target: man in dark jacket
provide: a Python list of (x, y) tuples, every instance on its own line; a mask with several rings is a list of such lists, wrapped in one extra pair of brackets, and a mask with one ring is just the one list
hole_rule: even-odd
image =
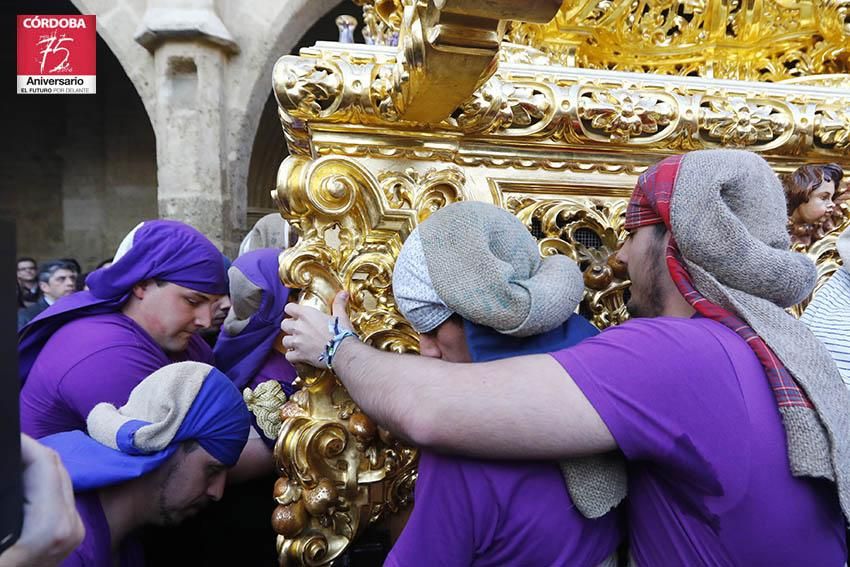
[(38, 273), (38, 285), (42, 296), (33, 304), (18, 311), (18, 331), (60, 298), (75, 292), (77, 275), (75, 268), (71, 263), (63, 260), (56, 260), (43, 263)]

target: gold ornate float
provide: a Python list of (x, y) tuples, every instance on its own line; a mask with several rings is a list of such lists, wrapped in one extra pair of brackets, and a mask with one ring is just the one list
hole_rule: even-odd
[[(623, 321), (627, 276), (612, 256), (621, 241), (625, 202), (639, 173), (664, 156), (701, 148), (740, 147), (759, 152), (781, 173), (808, 161), (850, 164), (850, 85), (847, 74), (850, 21), (848, 0), (725, 2), (718, 0), (568, 0), (560, 9), (549, 0), (519, 3), (508, 0), (358, 0), (364, 8), (368, 38), (398, 46), (320, 43), (296, 56), (284, 56), (275, 65), (273, 79), (283, 131), (291, 154), (280, 167), (274, 198), (282, 213), (302, 234), (298, 244), (282, 256), (281, 275), (286, 285), (303, 289), (300, 301), (326, 310), (336, 290), (350, 290), (352, 317), (358, 334), (373, 345), (398, 352), (416, 351), (417, 336), (396, 310), (390, 284), (394, 259), (410, 230), (437, 208), (464, 198), (492, 202), (516, 214), (540, 240), (542, 254), (566, 253), (581, 264), (587, 288), (581, 310), (600, 328)], [(330, 373), (299, 368), (301, 389), (282, 407), (275, 456), (280, 476), (274, 492), (278, 505), (274, 518), (281, 564), (322, 565), (337, 559), (364, 528), (409, 504), (415, 475), (416, 450), (402, 446), (361, 412)], [(823, 278), (835, 268), (834, 237), (828, 236), (809, 250), (818, 259)]]

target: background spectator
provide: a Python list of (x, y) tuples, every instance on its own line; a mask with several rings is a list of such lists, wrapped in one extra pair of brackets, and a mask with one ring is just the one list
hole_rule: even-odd
[(81, 266), (75, 258), (67, 257), (64, 258), (59, 258), (60, 261), (66, 262), (72, 265), (74, 270), (76, 273), (76, 278), (75, 283), (76, 291), (83, 291), (84, 279), (82, 276), (83, 272)]
[(38, 273), (38, 284), (42, 295), (35, 304), (19, 311), (18, 316), (18, 331), (59, 299), (76, 291), (77, 272), (74, 265), (64, 260), (54, 260), (43, 263)]
[(17, 261), (17, 271), (18, 303), (20, 308), (28, 307), (36, 303), (40, 297), (40, 291), (37, 280), (37, 263), (32, 257), (20, 257)]

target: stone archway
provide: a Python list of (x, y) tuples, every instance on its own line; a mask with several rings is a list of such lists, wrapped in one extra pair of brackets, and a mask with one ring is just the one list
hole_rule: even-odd
[[(17, 226), (17, 247), (19, 254), (32, 256), (41, 261), (59, 257), (76, 257), (85, 272), (113, 254), (122, 237), (141, 220), (157, 217), (156, 142), (152, 125), (137, 83), (102, 35), (98, 35), (96, 47), (98, 71), (97, 95), (9, 95), (5, 117), (8, 134), (0, 143), (5, 162), (13, 166), (4, 170), (4, 205), (12, 209)], [(61, 14), (78, 12), (71, 0), (45, 0), (28, 8), (27, 13)], [(8, 22), (13, 20), (16, 7), (13, 3), (2, 8)]]
[(154, 121), (155, 103), (155, 87), (151, 78), (154, 72), (153, 61), (148, 52), (134, 40), (134, 32), (140, 26), (144, 12), (144, 3), (121, 0), (69, 0), (82, 14), (97, 14), (97, 33), (109, 47), (136, 90), (152, 122)]

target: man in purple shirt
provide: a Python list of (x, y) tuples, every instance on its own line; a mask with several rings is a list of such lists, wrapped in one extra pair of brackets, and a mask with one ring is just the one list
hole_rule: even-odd
[(93, 272), (88, 279), (89, 290), (71, 295), (47, 309), (21, 330), (19, 347), (22, 388), (20, 400), (22, 431), (37, 438), (62, 431), (85, 428), (85, 417), (98, 402), (124, 403), (131, 391), (145, 376), (172, 362), (191, 360), (212, 363), (212, 351), (195, 332), (209, 325), (218, 303), (227, 292), (226, 275), (221, 254), (206, 237), (190, 226), (174, 221), (156, 220), (141, 223), (123, 241), (112, 265)]
[[(394, 266), (392, 286), (399, 309), (420, 335), (420, 355), (452, 362), (470, 363), (565, 348), (599, 332), (589, 322), (573, 313), (583, 293), (583, 280), (576, 264), (564, 256), (540, 258), (535, 239), (516, 217), (490, 204), (460, 201), (434, 213), (409, 235)], [(489, 461), (447, 456), (424, 449), (420, 453), (414, 508), (401, 535), (384, 565), (498, 566), (511, 564), (596, 566), (616, 564), (616, 550), (621, 538), (618, 512), (609, 510), (615, 501), (589, 513), (584, 506), (589, 494), (596, 494), (601, 474), (590, 486), (564, 475), (555, 461)], [(432, 279), (428, 265), (441, 264), (444, 270), (454, 271), (467, 261), (461, 250), (432, 245), (439, 234), (451, 234), (468, 243), (478, 259), (478, 276), (463, 281), (469, 287), (445, 289), (437, 271)], [(493, 274), (498, 280), (493, 288), (484, 286), (493, 298), (513, 296), (515, 300), (506, 302), (504, 310), (470, 311), (470, 299), (482, 291), (478, 286)], [(531, 321), (532, 304), (553, 301)], [(579, 466), (600, 466), (585, 459)]]
[[(629, 269), (632, 293), (628, 309), (636, 319), (556, 353), (463, 365), (380, 352), (354, 340), (330, 336), (327, 316), (303, 306), (289, 305), (284, 323), (289, 361), (316, 364), (327, 348), (333, 353), (333, 368), (360, 407), (384, 426), (425, 446), (468, 455), (513, 458), (561, 458), (621, 449), (629, 464), (628, 526), (631, 560), (636, 565), (844, 565), (847, 557), (844, 530), (850, 503), (850, 398), (826, 349), (802, 325), (783, 310), (809, 294), (817, 276), (812, 262), (788, 249), (784, 196), (775, 174), (762, 158), (747, 151), (711, 150), (667, 158), (640, 177), (626, 214), (629, 237), (618, 255)], [(343, 296), (333, 306), (341, 328), (348, 324)]]
[(41, 441), (58, 453), (69, 473), (75, 492), (76, 505), (86, 531), (84, 540), (62, 564), (66, 567), (106, 566), (135, 567), (144, 565), (142, 552), (133, 532), (147, 524), (174, 526), (222, 496), (227, 469), (235, 464), (246, 442), (250, 425), (248, 412), (240, 394), (225, 375), (208, 365), (196, 362), (183, 362), (165, 366), (143, 380), (132, 391), (126, 403), (120, 409), (109, 403), (97, 404), (87, 417), (87, 433), (78, 430), (49, 435)]

